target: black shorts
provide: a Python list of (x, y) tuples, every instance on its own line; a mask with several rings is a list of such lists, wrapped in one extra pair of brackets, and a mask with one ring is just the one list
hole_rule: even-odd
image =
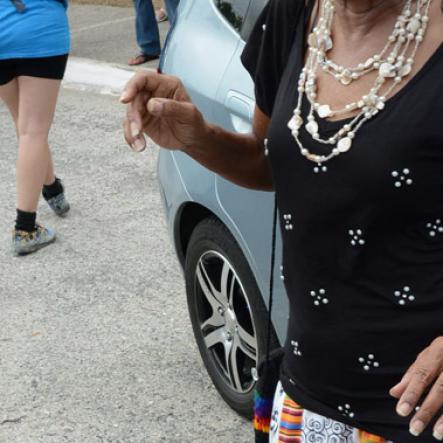
[(63, 79), (66, 67), (68, 56), (68, 54), (58, 56), (39, 58), (30, 58), (12, 59), (0, 60), (0, 86), (8, 83), (15, 78), (21, 76), (26, 76), (50, 79), (61, 80)]

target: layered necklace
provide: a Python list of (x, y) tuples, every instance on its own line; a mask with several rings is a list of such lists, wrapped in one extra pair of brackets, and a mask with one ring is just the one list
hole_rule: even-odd
[[(309, 160), (316, 163), (313, 172), (327, 171), (326, 162), (352, 149), (353, 141), (361, 127), (385, 108), (385, 104), (398, 86), (411, 74), (418, 49), (424, 38), (428, 23), (431, 0), (417, 0), (414, 9), (411, 0), (406, 0), (402, 12), (398, 18), (385, 46), (381, 51), (354, 67), (345, 67), (329, 59), (327, 54), (333, 47), (332, 25), (335, 11), (334, 0), (324, 0), (318, 22), (308, 38), (308, 55), (306, 63), (301, 72), (298, 83), (298, 102), (288, 126), (300, 149), (301, 154)], [(343, 109), (332, 109), (331, 105), (317, 103), (317, 87), (318, 73), (321, 69), (342, 85), (347, 86), (374, 71), (378, 74), (371, 89), (358, 100), (348, 104)], [(318, 119), (326, 119), (351, 113), (359, 111), (354, 118), (350, 119), (332, 137), (322, 138), (319, 132)], [(300, 142), (300, 132), (302, 128), (317, 142), (331, 146), (331, 152), (326, 155), (316, 155)], [(302, 105), (305, 96), (310, 106), (307, 116), (302, 116)]]

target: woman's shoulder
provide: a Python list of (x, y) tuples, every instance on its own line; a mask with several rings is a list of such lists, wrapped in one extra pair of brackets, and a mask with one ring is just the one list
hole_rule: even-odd
[(268, 5), (273, 7), (274, 8), (280, 9), (286, 12), (296, 11), (305, 6), (309, 3), (309, 0), (269, 0)]
[(266, 115), (271, 116), (277, 91), (291, 51), (298, 33), (303, 30), (303, 22), (301, 18), (305, 10), (305, 0), (269, 0), (249, 37), (248, 42), (241, 57), (243, 65), (253, 78), (255, 85), (257, 105)]
[(269, 1), (266, 7), (268, 14), (272, 15), (275, 18), (286, 22), (297, 18), (303, 10), (308, 0), (269, 0)]
[(251, 58), (255, 60), (261, 55), (265, 55), (268, 59), (271, 57), (274, 63), (281, 64), (285, 64), (289, 51), (293, 44), (295, 37), (303, 24), (302, 17), (306, 9), (306, 3), (313, 0), (269, 0), (262, 12), (249, 38), (248, 44), (245, 52), (242, 58)]
[(306, 9), (306, 2), (310, 0), (270, 0), (265, 9), (263, 19), (266, 25), (268, 40), (272, 40), (271, 45), (275, 48), (279, 48), (284, 52), (291, 46), (295, 36), (299, 30), (303, 23), (301, 19)]
[(292, 46), (297, 33), (302, 31), (303, 27), (303, 22), (302, 18), (306, 10), (306, 4), (311, 0), (270, 0), (268, 4), (265, 12), (267, 40), (269, 45), (286, 59), (288, 52)]

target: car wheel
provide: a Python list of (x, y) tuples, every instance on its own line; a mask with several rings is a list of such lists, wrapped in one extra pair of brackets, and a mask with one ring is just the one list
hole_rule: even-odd
[[(185, 270), (188, 306), (195, 337), (206, 368), (216, 388), (227, 403), (241, 415), (250, 418), (253, 413), (253, 393), (255, 385), (253, 374), (260, 357), (265, 351), (267, 332), (267, 311), (253, 274), (239, 246), (229, 231), (220, 221), (211, 217), (199, 223), (191, 236), (187, 251)], [(272, 344), (276, 343), (275, 333), (272, 333)]]

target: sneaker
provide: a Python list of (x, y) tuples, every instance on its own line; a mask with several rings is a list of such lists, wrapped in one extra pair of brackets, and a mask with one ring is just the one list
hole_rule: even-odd
[(70, 209), (70, 206), (66, 199), (64, 192), (62, 192), (56, 196), (48, 199), (45, 198), (45, 199), (50, 207), (54, 212), (57, 215), (61, 217), (65, 216)]
[(19, 230), (14, 230), (12, 239), (14, 252), (18, 255), (24, 255), (32, 253), (50, 244), (55, 241), (56, 237), (55, 233), (52, 229), (46, 228), (38, 224), (36, 230), (32, 232), (23, 231)]

